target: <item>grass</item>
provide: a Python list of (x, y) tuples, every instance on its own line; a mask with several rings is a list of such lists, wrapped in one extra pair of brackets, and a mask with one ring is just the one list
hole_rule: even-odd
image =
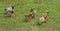
[[(7, 30), (8, 31), (47, 31), (47, 30), (51, 31), (48, 29), (52, 28), (50, 29), (55, 28), (57, 30), (55, 31), (60, 31), (60, 13), (59, 15), (60, 11), (60, 3), (59, 5), (60, 1), (59, 3), (60, 0), (54, 0), (50, 1), (50, 2), (49, 4), (48, 0), (42, 0), (44, 1), (38, 0), (8, 0), (10, 1), (6, 0), (1, 0), (0, 3), (0, 27), (1, 27)], [(37, 22), (36, 23), (37, 19), (36, 17), (33, 21), (36, 21), (34, 22), (28, 23), (24, 22), (24, 18), (25, 20), (24, 15), (27, 14), (28, 14), (31, 8), (33, 8), (37, 11), (37, 15), (36, 13), (37, 17), (40, 16), (41, 16), (41, 14), (45, 12), (47, 10), (49, 10), (49, 18), (46, 23), (39, 26), (36, 24)], [(11, 4), (13, 4), (15, 7), (15, 15), (12, 17), (4, 17), (3, 12), (5, 11), (3, 10), (6, 6), (7, 7)], [(22, 13), (23, 12), (25, 13)]]

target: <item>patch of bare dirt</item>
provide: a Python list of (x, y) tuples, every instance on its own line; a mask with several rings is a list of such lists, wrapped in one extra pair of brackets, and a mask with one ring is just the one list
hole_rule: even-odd
[(0, 31), (8, 31), (4, 28), (0, 28)]

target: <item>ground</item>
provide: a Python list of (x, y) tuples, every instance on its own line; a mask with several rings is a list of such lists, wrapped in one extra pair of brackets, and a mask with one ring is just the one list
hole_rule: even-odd
[[(59, 5), (60, 1), (60, 0), (0, 0), (0, 30), (3, 31), (60, 31), (60, 13), (59, 15), (60, 11), (60, 3)], [(24, 22), (25, 20), (23, 19), (25, 19), (24, 15), (29, 13), (29, 12), (31, 8), (33, 8), (37, 11), (36, 18), (32, 20), (34, 22)], [(5, 17), (3, 13), (4, 12), (4, 8), (8, 7), (10, 4), (14, 5), (15, 9), (15, 12), (13, 17)], [(47, 9), (49, 12), (49, 16), (48, 20), (45, 21), (47, 22), (41, 25), (37, 25), (37, 20), (38, 22), (37, 18), (40, 16), (42, 16), (40, 15), (46, 11)]]

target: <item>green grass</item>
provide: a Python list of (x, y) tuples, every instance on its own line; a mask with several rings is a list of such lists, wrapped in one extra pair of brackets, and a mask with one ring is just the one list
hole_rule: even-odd
[[(0, 27), (2, 27), (6, 29), (8, 31), (46, 31), (50, 28), (56, 28), (56, 31), (60, 31), (60, 13), (59, 15), (60, 11), (60, 3), (59, 5), (60, 1), (59, 3), (60, 0), (53, 0), (49, 2), (51, 3), (48, 3), (48, 0), (42, 0), (44, 1), (39, 0), (41, 1), (37, 0), (8, 0), (10, 1), (6, 0), (1, 0), (0, 3)], [(37, 18), (32, 21), (35, 21), (35, 22), (28, 23), (27, 21), (27, 23), (25, 22), (24, 21), (25, 18), (24, 17), (25, 14), (28, 14), (31, 8), (34, 8), (37, 12), (37, 14), (36, 14), (38, 17), (42, 15), (41, 14), (45, 12), (47, 10), (49, 10), (49, 18), (46, 23), (39, 26), (38, 27), (36, 20), (37, 22), (38, 21)], [(15, 13), (14, 17), (4, 17), (3, 12), (5, 11), (3, 10), (6, 6), (7, 7), (11, 4), (15, 6)], [(24, 12), (24, 13), (21, 12), (25, 11)]]

